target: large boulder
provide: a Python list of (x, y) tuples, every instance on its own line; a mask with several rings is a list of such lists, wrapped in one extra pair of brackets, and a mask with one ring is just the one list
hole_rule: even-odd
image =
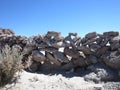
[(120, 41), (120, 36), (117, 36), (113, 38), (109, 41), (113, 43), (115, 42), (119, 43)]
[(45, 60), (43, 64), (41, 64), (40, 68), (39, 66), (39, 71), (45, 73), (51, 73), (55, 71), (59, 71), (60, 69), (60, 65), (54, 64), (56, 63), (51, 63), (51, 61), (47, 59), (48, 60)]
[(38, 62), (42, 62), (46, 59), (45, 55), (41, 52), (37, 50), (33, 50), (35, 51), (32, 51), (32, 57), (34, 61)]
[(101, 46), (99, 44), (93, 43), (89, 45), (89, 47), (91, 50), (92, 51), (96, 53), (97, 50), (101, 48)]
[(83, 42), (84, 47), (86, 45), (90, 45), (92, 43), (96, 42), (97, 38), (93, 38), (89, 40), (86, 40), (86, 42)]
[(120, 53), (117, 51), (112, 51), (111, 53), (110, 51), (108, 55), (104, 55), (103, 58), (104, 63), (108, 66), (115, 69), (120, 70)]
[(0, 35), (14, 35), (14, 32), (12, 30), (8, 29), (6, 29), (0, 28)]
[(118, 50), (119, 47), (120, 49), (120, 43), (119, 43), (115, 42), (117, 43), (112, 43), (110, 46), (111, 50), (113, 51)]
[(55, 37), (60, 36), (60, 32), (50, 31), (48, 31), (46, 35), (48, 37)]
[(102, 47), (98, 49), (97, 50), (95, 53), (95, 55), (99, 57), (103, 55), (107, 52), (109, 51), (109, 47), (107, 46), (103, 47)]
[(67, 71), (68, 71), (72, 70), (75, 66), (72, 62), (68, 62), (70, 63), (67, 63), (61, 66), (61, 69)]
[(107, 32), (104, 32), (103, 35), (105, 37), (111, 36), (115, 37), (119, 35), (119, 32), (111, 31)]
[(61, 52), (57, 51), (58, 52), (53, 52), (53, 55), (55, 58), (56, 59), (62, 63), (68, 63), (69, 61), (69, 60), (65, 54)]
[(28, 67), (28, 69), (30, 72), (34, 72), (38, 71), (40, 66), (41, 66), (41, 64), (35, 61), (32, 61), (31, 65)]
[(97, 33), (96, 32), (92, 32), (87, 34), (86, 33), (85, 38), (89, 39), (96, 38), (97, 37)]
[(108, 82), (104, 84), (102, 88), (102, 90), (120, 90), (120, 82)]
[(79, 58), (80, 54), (77, 50), (71, 49), (67, 47), (64, 49), (64, 54), (67, 55), (68, 55), (73, 58)]
[(70, 60), (73, 62), (74, 66), (78, 66), (82, 68), (83, 66), (83, 68), (89, 66), (89, 65), (97, 63), (97, 58), (96, 57), (92, 55), (89, 55), (85, 57), (85, 58), (81, 56), (78, 58), (77, 59), (73, 58)]
[(109, 68), (108, 67), (101, 64), (95, 64), (88, 67), (88, 68), (91, 72), (88, 74), (84, 76), (84, 79), (87, 81), (95, 81), (93, 82), (98, 83), (102, 81), (109, 81), (116, 80), (116, 79), (118, 76), (117, 71), (114, 70)]
[(92, 54), (93, 53), (89, 47), (83, 46), (79, 46), (81, 47), (77, 47), (77, 50), (82, 51), (85, 55)]
[(53, 55), (52, 53), (46, 52), (46, 58), (52, 63), (58, 66), (61, 66), (61, 62), (56, 59)]

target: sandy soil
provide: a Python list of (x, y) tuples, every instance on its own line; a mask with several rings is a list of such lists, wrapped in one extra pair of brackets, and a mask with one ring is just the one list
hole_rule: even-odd
[(19, 78), (16, 83), (6, 85), (2, 90), (101, 90), (100, 87), (101, 89), (103, 84), (96, 84), (92, 82), (88, 82), (84, 81), (85, 80), (81, 77), (78, 77), (74, 76), (76, 77), (67, 78), (61, 75), (62, 74), (54, 75), (47, 75), (43, 74), (31, 73), (24, 71), (20, 74), (20, 78)]

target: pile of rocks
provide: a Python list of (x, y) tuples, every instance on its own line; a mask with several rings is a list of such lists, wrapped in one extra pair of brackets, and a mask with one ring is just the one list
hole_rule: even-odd
[(84, 38), (79, 37), (77, 33), (69, 33), (67, 37), (62, 37), (59, 32), (52, 31), (48, 31), (47, 34), (43, 35), (39, 35), (30, 37), (20, 36), (15, 35), (12, 31), (8, 29), (4, 29), (0, 28), (0, 47), (1, 49), (7, 44), (12, 47), (15, 46), (19, 48), (23, 54), (24, 56), (22, 61), (24, 66), (25, 66), (25, 69), (29, 69), (29, 70), (34, 72), (36, 71), (51, 72), (56, 70), (57, 71), (69, 71), (73, 69), (75, 70), (73, 71), (78, 71), (82, 69), (86, 70), (90, 72), (89, 74), (84, 76), (85, 80), (92, 80), (96, 82), (103, 81), (114, 80), (118, 80), (119, 76), (120, 77), (119, 73), (120, 69), (120, 39), (119, 32), (112, 32), (114, 31), (106, 32), (102, 33), (104, 34), (99, 34), (95, 32), (93, 32), (86, 34)]

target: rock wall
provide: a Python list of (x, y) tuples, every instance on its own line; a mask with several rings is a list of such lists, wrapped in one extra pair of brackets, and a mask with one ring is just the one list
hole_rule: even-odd
[(13, 31), (8, 29), (4, 29), (0, 28), (0, 47), (1, 49), (7, 44), (12, 47), (14, 46), (19, 48), (23, 54), (24, 56), (22, 61), (24, 66), (26, 67), (24, 68), (34, 72), (36, 71), (51, 72), (56, 70), (57, 71), (69, 71), (74, 69), (74, 73), (76, 71), (80, 71), (84, 69), (84, 71), (90, 71), (90, 73), (89, 74), (84, 76), (85, 80), (92, 80), (96, 82), (98, 82), (102, 80), (104, 81), (113, 80), (120, 80), (120, 74), (119, 76), (120, 68), (120, 39), (119, 32), (109, 31), (111, 32), (104, 32), (103, 34), (99, 34), (95, 32), (92, 32), (85, 35), (86, 36), (82, 38), (76, 33), (69, 33), (67, 37), (62, 37), (59, 32), (52, 31), (48, 31), (47, 34), (43, 35), (39, 35), (30, 37), (20, 36), (15, 35)]

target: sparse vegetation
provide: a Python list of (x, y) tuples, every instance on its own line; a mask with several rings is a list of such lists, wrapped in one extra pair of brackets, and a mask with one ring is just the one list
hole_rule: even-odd
[(21, 58), (22, 60), (22, 55), (18, 48), (14, 47), (11, 47), (7, 45), (6, 44), (2, 50), (0, 50), (0, 86), (2, 86), (12, 81), (17, 71), (20, 71), (22, 69)]

